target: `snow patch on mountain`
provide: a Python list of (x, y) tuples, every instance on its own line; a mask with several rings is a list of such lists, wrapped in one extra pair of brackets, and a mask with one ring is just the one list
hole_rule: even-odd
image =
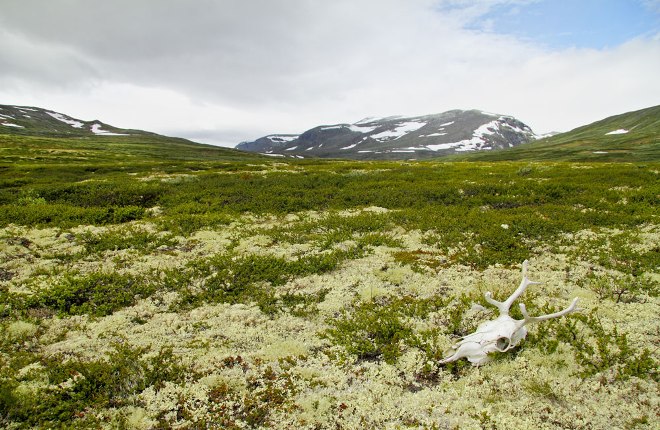
[(361, 133), (369, 133), (375, 130), (379, 126), (374, 126), (366, 127), (362, 126), (357, 126), (354, 124), (348, 127), (351, 131)]
[(25, 128), (23, 126), (11, 123), (0, 123), (1, 125), (9, 127), (21, 128)]
[(387, 130), (370, 136), (372, 138), (380, 142), (391, 140), (395, 140), (411, 132), (419, 129), (427, 124), (426, 122), (410, 121), (409, 122), (399, 123), (395, 128), (391, 130)]
[(288, 142), (296, 139), (300, 136), (296, 135), (271, 135), (266, 137), (273, 142), (279, 142), (277, 143)]
[(393, 120), (399, 118), (401, 118), (401, 116), (387, 116), (385, 117), (367, 117), (361, 120), (354, 123), (354, 125), (363, 124), (365, 124), (377, 122), (385, 120)]
[(612, 135), (625, 134), (629, 132), (628, 130), (624, 129), (619, 129), (606, 133), (606, 135)]
[(499, 117), (500, 117), (500, 115), (495, 113), (484, 111), (479, 111), (483, 114), (488, 116)]
[(440, 150), (449, 149), (461, 146), (464, 142), (469, 142), (469, 140), (464, 141), (454, 142), (449, 143), (435, 144), (426, 145), (425, 147), (431, 150), (436, 151)]
[(94, 134), (98, 135), (109, 136), (126, 136), (127, 134), (116, 133), (110, 132), (106, 130), (102, 130), (102, 125), (97, 123), (96, 123), (91, 126), (91, 130)]
[(75, 128), (82, 128), (84, 125), (84, 123), (77, 121), (59, 113), (47, 111), (45, 111), (45, 113), (58, 120), (71, 126)]
[[(501, 131), (503, 125), (500, 121), (505, 118), (501, 117), (496, 120), (484, 124), (477, 128), (473, 133), (473, 137), (469, 139), (460, 140), (462, 141), (426, 145), (427, 148), (435, 151), (449, 149), (453, 149), (458, 152), (474, 151), (480, 149), (491, 149), (490, 147), (484, 146), (487, 143), (486, 136), (495, 134)], [(505, 123), (505, 127), (518, 132), (526, 132), (522, 128), (516, 127)]]

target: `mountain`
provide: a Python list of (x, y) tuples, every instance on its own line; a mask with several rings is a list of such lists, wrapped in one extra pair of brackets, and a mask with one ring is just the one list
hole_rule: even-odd
[(411, 117), (394, 116), (381, 118), (367, 118), (352, 124), (339, 124), (318, 126), (298, 135), (269, 135), (251, 142), (241, 142), (235, 149), (280, 156), (364, 159), (394, 159), (427, 158), (456, 153), (507, 148), (527, 143), (535, 139), (535, 135), (529, 127), (513, 117), (474, 110), (453, 110), (439, 114)]
[(453, 160), (495, 161), (502, 160), (540, 160), (575, 161), (660, 161), (660, 105), (609, 117), (564, 133), (557, 134), (526, 145), (490, 153), (468, 154), (449, 158)]
[(257, 154), (250, 154), (232, 149), (202, 144), (179, 138), (164, 136), (146, 131), (118, 128), (97, 120), (85, 121), (54, 111), (36, 107), (0, 105), (0, 148), (2, 152), (0, 163), (26, 159), (40, 162), (83, 161), (91, 163), (114, 162), (139, 157), (147, 161), (180, 160), (238, 160), (264, 158)]
[(113, 127), (98, 120), (90, 121), (79, 120), (64, 114), (42, 108), (6, 105), (0, 105), (0, 132), (14, 134), (49, 136), (66, 137), (97, 136), (155, 135), (156, 134), (138, 130), (130, 130)]

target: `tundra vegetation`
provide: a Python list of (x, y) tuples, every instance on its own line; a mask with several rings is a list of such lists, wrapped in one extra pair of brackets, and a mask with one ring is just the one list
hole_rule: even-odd
[[(168, 156), (136, 146), (112, 152), (91, 141), (69, 142), (66, 151), (53, 139), (4, 136), (0, 175), (0, 424), (4, 428), (267, 428), (590, 429), (650, 429), (659, 427), (660, 257), (660, 165), (656, 163), (450, 162), (367, 162), (272, 159), (234, 155)], [(440, 365), (450, 346), (496, 314), (492, 307), (485, 309), (484, 291), (503, 301), (520, 281), (520, 263), (529, 259), (529, 277), (545, 283), (531, 286), (521, 298), (532, 316), (560, 311), (577, 296), (584, 311), (534, 325), (517, 348), (478, 368), (463, 360)], [(515, 305), (510, 316), (523, 319)]]

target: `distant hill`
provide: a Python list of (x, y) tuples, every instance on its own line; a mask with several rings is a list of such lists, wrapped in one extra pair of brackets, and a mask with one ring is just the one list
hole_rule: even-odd
[(69, 160), (100, 162), (142, 157), (145, 161), (168, 160), (232, 160), (264, 158), (256, 154), (249, 154), (229, 148), (222, 148), (193, 142), (185, 139), (165, 136), (141, 130), (125, 129), (114, 127), (98, 120), (88, 121), (78, 119), (59, 112), (37, 107), (0, 105), (0, 144), (1, 152), (0, 163), (15, 160), (32, 160), (41, 162)]
[(544, 138), (530, 144), (500, 151), (489, 153), (476, 153), (450, 157), (451, 160), (493, 161), (504, 160), (546, 160), (569, 161), (660, 161), (660, 106), (648, 108), (609, 117), (567, 132)]
[(299, 135), (283, 134), (272, 134), (250, 142), (241, 142), (236, 148), (241, 150), (262, 153), (274, 156), (364, 159), (418, 159), (471, 151), (485, 151), (513, 147), (533, 141), (536, 137), (529, 127), (513, 117), (474, 110), (452, 110), (445, 113), (413, 117), (403, 117), (367, 118), (352, 124), (338, 124), (317, 126)]
[(104, 136), (149, 135), (154, 136), (157, 134), (139, 130), (120, 129), (104, 123), (98, 120), (86, 121), (74, 118), (62, 113), (36, 107), (0, 105), (0, 132), (11, 134), (31, 135), (61, 137)]

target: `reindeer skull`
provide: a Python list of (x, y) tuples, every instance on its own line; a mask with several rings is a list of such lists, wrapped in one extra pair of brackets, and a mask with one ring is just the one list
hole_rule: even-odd
[(485, 292), (485, 298), (488, 303), (498, 308), (500, 316), (494, 320), (481, 323), (475, 332), (466, 336), (451, 348), (452, 354), (439, 362), (444, 364), (466, 358), (476, 366), (486, 363), (489, 359), (488, 354), (495, 352), (505, 352), (516, 346), (527, 334), (526, 324), (560, 317), (579, 310), (576, 306), (579, 298), (575, 298), (569, 307), (559, 312), (537, 317), (530, 317), (524, 304), (519, 304), (524, 320), (515, 320), (509, 314), (510, 307), (517, 298), (526, 290), (528, 286), (541, 283), (530, 281), (527, 277), (527, 260), (524, 260), (522, 270), (523, 278), (520, 285), (514, 293), (504, 302), (499, 302), (493, 299), (490, 292)]

